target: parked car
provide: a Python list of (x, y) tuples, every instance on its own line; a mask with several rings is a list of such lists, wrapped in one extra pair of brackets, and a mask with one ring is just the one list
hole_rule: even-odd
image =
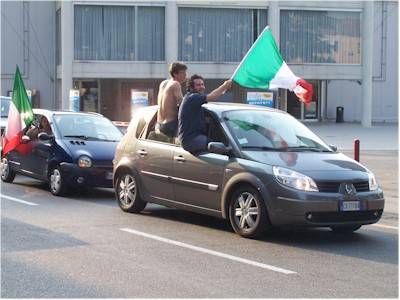
[(120, 130), (122, 134), (125, 134), (127, 131), (128, 125), (129, 127), (129, 122), (117, 121), (112, 121), (113, 124)]
[(1, 96), (0, 99), (1, 108), (0, 110), (1, 114), (0, 125), (1, 135), (3, 135), (3, 133), (7, 125), (8, 119), (8, 114), (11, 101), (11, 98), (9, 97)]
[(255, 237), (269, 231), (274, 226), (302, 226), (329, 227), (336, 232), (353, 232), (363, 225), (377, 222), (381, 217), (384, 206), (384, 196), (373, 174), (365, 167), (329, 146), (296, 119), (283, 111), (249, 105), (219, 103), (210, 103), (203, 106), (208, 126), (209, 151), (194, 156), (182, 148), (177, 139), (167, 137), (155, 130), (157, 106), (144, 108), (135, 114), (126, 134), (116, 148), (113, 178), (116, 198), (120, 207), (123, 211), (136, 213), (142, 211), (149, 202), (211, 215), (229, 220), (234, 230), (243, 237)]
[[(99, 114), (95, 113), (52, 111), (40, 109), (34, 109), (34, 125), (38, 130), (31, 129), (35, 134), (28, 130), (26, 134), (32, 137), (23, 136), (23, 142), (15, 149), (2, 158), (1, 179), (5, 182), (12, 182), (17, 173), (48, 182), (53, 195), (63, 195), (71, 188), (80, 186), (91, 187), (112, 187), (112, 161), (116, 147), (122, 136), (121, 132), (113, 125), (111, 121)], [(40, 123), (47, 120), (52, 130), (46, 132), (40, 128)]]

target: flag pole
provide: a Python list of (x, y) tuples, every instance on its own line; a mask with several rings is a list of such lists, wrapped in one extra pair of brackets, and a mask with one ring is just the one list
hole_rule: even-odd
[(270, 29), (271, 28), (267, 25), (263, 30), (251, 47), (247, 52), (246, 54), (241, 61), (235, 70), (233, 74), (230, 79), (231, 81), (233, 78), (236, 74), (247, 57), (251, 51), (255, 46), (264, 33), (265, 31)]

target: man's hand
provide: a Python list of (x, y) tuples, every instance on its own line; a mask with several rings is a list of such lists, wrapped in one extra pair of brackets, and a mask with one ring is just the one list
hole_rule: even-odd
[(21, 142), (22, 143), (24, 144), (28, 143), (31, 139), (30, 140), (29, 136), (25, 135), (23, 137), (22, 135)]
[(228, 80), (224, 82), (223, 85), (225, 89), (226, 90), (230, 89), (232, 85), (232, 80)]

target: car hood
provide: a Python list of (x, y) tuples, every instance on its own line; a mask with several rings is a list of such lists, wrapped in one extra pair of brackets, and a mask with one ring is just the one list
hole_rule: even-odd
[(73, 139), (69, 140), (62, 140), (70, 152), (74, 161), (78, 160), (80, 156), (85, 155), (90, 157), (94, 163), (104, 165), (108, 165), (112, 164), (112, 159), (113, 161), (116, 146), (119, 142), (92, 141), (82, 140), (76, 140)]
[(302, 172), (325, 171), (331, 172), (334, 171), (348, 171), (367, 172), (366, 168), (354, 160), (341, 153), (329, 153), (307, 152), (277, 152), (255, 151), (245, 151), (244, 154), (247, 159), (263, 163), (274, 166), (279, 166)]

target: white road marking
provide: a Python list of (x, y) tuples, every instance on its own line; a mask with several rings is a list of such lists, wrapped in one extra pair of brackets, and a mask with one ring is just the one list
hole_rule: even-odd
[(181, 242), (161, 237), (143, 232), (135, 230), (128, 228), (120, 228), (121, 231), (123, 231), (144, 237), (152, 239), (166, 243), (193, 250), (220, 257), (247, 264), (250, 265), (278, 272), (286, 274), (297, 274), (297, 272), (292, 271), (266, 264), (238, 257), (220, 252), (215, 251), (200, 247), (195, 246)]
[(371, 224), (371, 226), (381, 227), (384, 228), (398, 230), (398, 227), (386, 225), (378, 224)]
[(16, 198), (2, 194), (0, 194), (0, 197), (3, 198), (13, 201), (21, 203), (32, 206), (35, 206), (40, 205), (32, 202), (30, 202)]

